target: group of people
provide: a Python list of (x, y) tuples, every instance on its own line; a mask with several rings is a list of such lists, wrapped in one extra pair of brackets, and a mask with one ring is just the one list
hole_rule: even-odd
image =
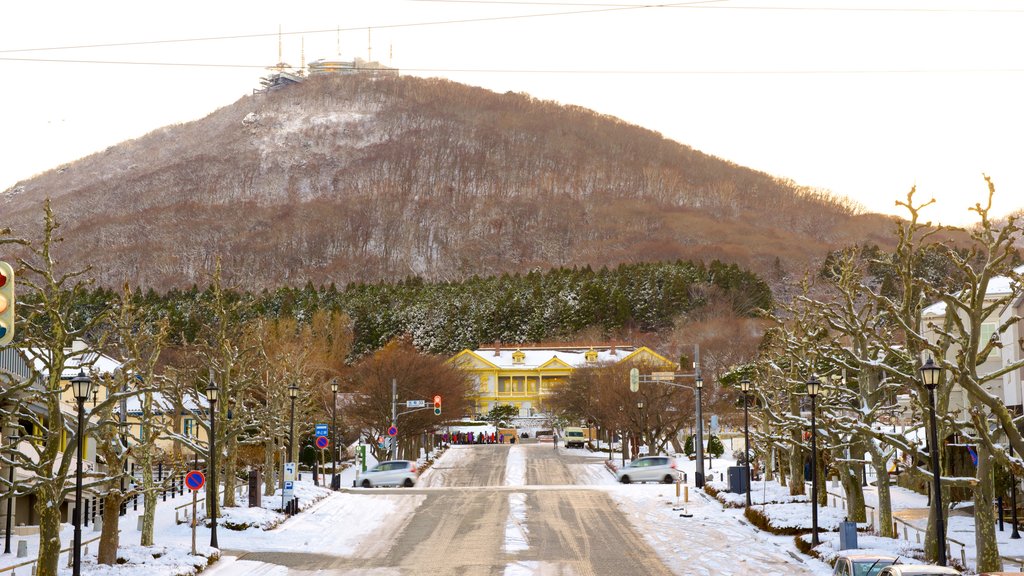
[[(506, 436), (502, 433), (491, 432), (490, 434), (483, 432), (455, 432), (450, 435), (444, 432), (443, 441), (447, 444), (503, 444)], [(510, 443), (515, 444), (515, 435), (509, 435)]]

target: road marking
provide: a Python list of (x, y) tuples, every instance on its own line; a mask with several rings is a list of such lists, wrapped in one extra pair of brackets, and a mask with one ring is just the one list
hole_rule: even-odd
[(509, 553), (524, 551), (529, 548), (528, 529), (526, 524), (527, 518), (526, 493), (513, 493), (508, 495), (509, 512), (506, 520), (504, 550)]

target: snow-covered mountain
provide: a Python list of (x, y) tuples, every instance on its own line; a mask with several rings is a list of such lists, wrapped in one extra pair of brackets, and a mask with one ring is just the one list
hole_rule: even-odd
[(719, 258), (767, 271), (820, 257), (831, 247), (856, 242), (885, 242), (888, 225), (881, 216), (860, 214), (851, 203), (704, 154), (648, 130), (584, 109), (512, 93), (500, 94), (436, 78), (317, 78), (267, 94), (248, 96), (193, 123), (169, 126), (25, 181), (0, 194), (5, 219), (22, 235), (38, 235), (42, 199), (50, 197), (62, 222), (64, 258), (93, 265), (99, 283), (116, 286), (125, 280), (158, 289), (202, 283), (219, 254), (229, 281), (254, 289), (279, 285), (392, 279), (413, 275), (439, 280), (550, 267), (685, 258)]

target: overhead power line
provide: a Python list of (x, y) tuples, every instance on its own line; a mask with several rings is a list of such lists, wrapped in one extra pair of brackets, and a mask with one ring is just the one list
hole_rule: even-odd
[[(854, 75), (877, 74), (1014, 74), (1024, 72), (1024, 68), (961, 68), (939, 69), (914, 68), (896, 69), (691, 69), (665, 70), (599, 69), (511, 69), (489, 68), (410, 68), (402, 67), (399, 71), (409, 73), (478, 73), (482, 74), (595, 75), (667, 76), (674, 75)], [(267, 69), (266, 64), (194, 63), (80, 59), (13, 57), (0, 56), (0, 61), (50, 63), (144, 66), (212, 68)], [(360, 68), (360, 71), (392, 71), (392, 68)]]
[[(786, 11), (807, 11), (820, 12), (824, 11), (853, 12), (959, 13), (1024, 13), (1024, 8), (1019, 9), (1003, 8), (954, 8), (920, 7), (820, 6), (763, 6), (741, 5), (717, 5), (664, 6), (675, 8), (719, 10), (763, 10)], [(402, 0), (407, 2), (494, 5), (554, 6), (598, 7), (640, 7), (640, 4), (616, 3), (569, 2), (554, 2), (519, 0)]]
[(364, 31), (369, 28), (375, 30), (475, 23), (482, 22), (516, 20), (634, 10), (677, 7), (727, 1), (729, 0), (691, 0), (684, 2), (604, 7), (580, 10), (472, 18), (389, 24), (381, 24), (352, 27), (307, 30), (287, 32), (278, 32), (169, 39), (74, 45), (10, 49), (0, 49), (0, 53), (15, 53), (104, 48), (231, 40), (249, 39), (284, 36), (326, 34), (336, 34), (342, 31)]

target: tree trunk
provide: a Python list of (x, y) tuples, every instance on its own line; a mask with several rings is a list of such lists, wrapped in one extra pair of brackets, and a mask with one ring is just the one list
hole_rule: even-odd
[(819, 507), (826, 507), (828, 495), (827, 491), (829, 479), (827, 475), (826, 457), (824, 451), (820, 450), (820, 443), (817, 460), (817, 465), (818, 503)]
[(273, 441), (269, 440), (264, 443), (264, 490), (263, 494), (266, 496), (273, 496), (275, 487), (274, 476), (276, 468), (275, 465), (276, 446)]
[[(789, 490), (790, 495), (802, 495), (806, 494), (804, 475), (804, 459), (805, 455), (801, 447), (801, 430), (792, 430), (791, 437), (792, 450), (790, 451), (789, 466), (790, 477)], [(800, 417), (800, 412), (799, 400), (794, 395), (790, 395), (790, 411), (793, 416)]]
[(994, 475), (991, 456), (984, 444), (979, 443), (977, 447), (978, 460), (977, 477), (978, 481), (973, 490), (975, 506), (975, 535), (977, 554), (977, 564), (975, 569), (978, 573), (1002, 571), (1002, 564), (995, 532), (995, 513), (992, 504), (995, 498)]
[(59, 492), (48, 482), (39, 486), (36, 511), (39, 516), (39, 539), (40, 545), (37, 564), (36, 576), (57, 576), (61, 543), (60, 539), (61, 519)]
[(123, 497), (118, 487), (109, 491), (104, 497), (104, 508), (97, 560), (98, 564), (111, 565), (116, 563), (119, 544), (119, 528), (120, 510)]
[(223, 503), (224, 507), (236, 507), (235, 491), (237, 476), (238, 457), (237, 440), (233, 434), (225, 440), (227, 450), (224, 458), (223, 479), (224, 492)]
[(878, 496), (878, 528), (880, 536), (892, 538), (896, 536), (893, 529), (893, 521), (890, 484), (888, 470), (888, 463), (883, 453), (871, 442), (869, 446), (872, 458), (872, 465), (876, 473), (877, 480), (876, 484)]
[(861, 478), (859, 472), (861, 464), (844, 464), (839, 467), (840, 478), (846, 495), (847, 517), (848, 521), (861, 522), (867, 522), (864, 493), (861, 484)]
[(157, 503), (157, 498), (152, 469), (153, 459), (150, 451), (147, 449), (141, 452), (139, 463), (142, 467), (143, 517), (143, 525), (140, 537), (140, 545), (145, 546), (152, 546), (154, 543), (154, 531), (155, 515)]

